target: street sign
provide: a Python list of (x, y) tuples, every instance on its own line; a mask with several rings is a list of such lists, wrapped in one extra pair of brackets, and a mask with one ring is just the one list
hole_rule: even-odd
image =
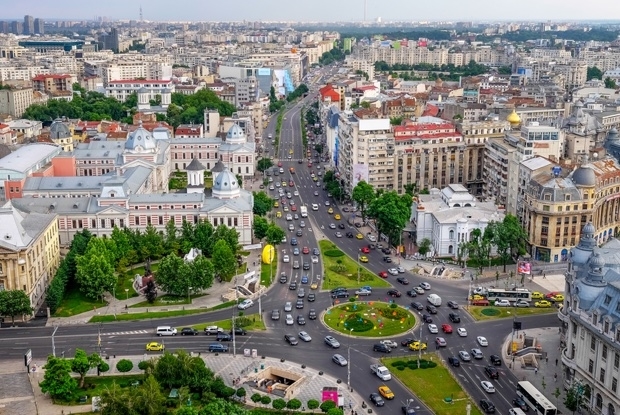
[(25, 353), (24, 358), (25, 366), (29, 366), (32, 360), (32, 351), (31, 349), (27, 349), (29, 350)]

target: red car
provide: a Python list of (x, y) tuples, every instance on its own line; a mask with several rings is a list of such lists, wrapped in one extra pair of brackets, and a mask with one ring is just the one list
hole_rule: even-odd
[(291, 211), (293, 211), (293, 212), (297, 211), (297, 205), (291, 205)]
[(282, 167), (282, 162), (278, 162), (278, 167)]
[(366, 245), (365, 247), (361, 248), (361, 252), (365, 254), (371, 253), (370, 252), (370, 247), (369, 249)]
[(290, 180), (292, 181), (289, 181), (289, 187), (294, 187), (295, 183), (294, 185), (294, 181)]
[(304, 246), (302, 250), (302, 253), (305, 254), (309, 254), (309, 252), (310, 252), (308, 247)]
[(313, 166), (312, 163), (308, 163), (308, 167), (311, 168)]
[(553, 299), (553, 297), (554, 297), (558, 294), (564, 294), (561, 292), (550, 292), (545, 295), (546, 299)]
[(445, 333), (452, 333), (453, 331), (452, 326), (448, 324), (442, 324), (442, 331)]
[(378, 273), (378, 277), (379, 276), (382, 278), (388, 278), (388, 273), (386, 271), (382, 271)]

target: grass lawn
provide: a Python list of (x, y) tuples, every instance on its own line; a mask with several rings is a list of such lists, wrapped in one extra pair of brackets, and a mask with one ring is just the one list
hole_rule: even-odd
[[(145, 301), (130, 306), (130, 308), (148, 307), (159, 306), (165, 306), (182, 305), (189, 304), (187, 296), (177, 296), (171, 295), (165, 294), (167, 295), (160, 296), (152, 303)], [(204, 296), (201, 294), (199, 295), (191, 295), (191, 299), (198, 298)]]
[(151, 312), (137, 313), (110, 315), (105, 315), (93, 316), (89, 321), (89, 323), (99, 323), (121, 321), (131, 321), (153, 319), (172, 317), (190, 315), (202, 313), (205, 313), (213, 309), (203, 309), (176, 310), (170, 311), (155, 311)]
[(487, 320), (505, 318), (511, 318), (515, 316), (524, 316), (557, 313), (558, 309), (554, 307), (546, 308), (540, 308), (530, 307), (526, 308), (510, 307), (477, 306), (466, 306), (465, 304), (464, 308), (468, 310), (471, 315), (477, 320)]
[(271, 278), (276, 279), (278, 278), (277, 274), (278, 258), (277, 260), (278, 254), (276, 249), (275, 253), (274, 258), (271, 264), (265, 264), (261, 259), (261, 285), (268, 287), (271, 285)]
[(401, 307), (391, 308), (390, 304), (381, 302), (369, 302), (367, 303), (356, 301), (354, 302), (346, 302), (330, 309), (324, 314), (324, 322), (331, 328), (341, 333), (350, 334), (350, 330), (353, 329), (352, 335), (367, 337), (387, 337), (403, 333), (410, 329), (414, 326), (416, 321), (415, 316), (408, 311)]
[(378, 288), (381, 287), (389, 287), (390, 284), (361, 266), (360, 277), (360, 283), (358, 284), (358, 275), (357, 262), (346, 255), (335, 246), (331, 241), (325, 240), (320, 240), (319, 245), (321, 252), (321, 257), (324, 263), (324, 270), (325, 274), (322, 289), (330, 289), (341, 286), (348, 288), (356, 288), (365, 285)]
[[(470, 399), (453, 377), (450, 371), (443, 364), (438, 356), (434, 354), (422, 355), (422, 361), (432, 361), (438, 365), (432, 368), (417, 369), (417, 356), (398, 358), (381, 358), (382, 362), (390, 371), (396, 377), (421, 400), (437, 415), (444, 415), (463, 414), (467, 413), (466, 406), (471, 403), (471, 415), (483, 415), (475, 403)], [(405, 365), (394, 366), (393, 362), (405, 362)], [(443, 400), (450, 397), (452, 402), (448, 403)], [(401, 371), (399, 367), (405, 367)]]
[(96, 301), (86, 297), (77, 287), (70, 287), (65, 294), (62, 302), (53, 317), (69, 317), (93, 310), (94, 307), (100, 308), (104, 307), (108, 304), (100, 300)]
[(86, 402), (91, 403), (91, 396), (100, 396), (105, 389), (111, 387), (114, 382), (122, 388), (127, 388), (131, 387), (131, 383), (137, 381), (141, 383), (144, 379), (144, 375), (140, 374), (136, 374), (134, 375), (106, 376), (87, 376), (85, 379), (85, 389), (78, 389), (75, 394), (74, 399), (68, 402), (61, 402), (55, 401), (56, 404), (81, 405), (78, 400), (82, 396), (86, 396), (90, 399)]
[[(266, 328), (263, 320), (260, 320), (258, 313), (253, 314), (249, 314), (243, 316), (251, 321), (252, 324), (242, 327), (248, 331), (262, 330), (266, 330)], [(231, 319), (224, 320), (216, 321), (204, 323), (192, 326), (194, 328), (202, 332), (206, 326), (217, 326), (227, 331), (231, 329), (232, 325)]]

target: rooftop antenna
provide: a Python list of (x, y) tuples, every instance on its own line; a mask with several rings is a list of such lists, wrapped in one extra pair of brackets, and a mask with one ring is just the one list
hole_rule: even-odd
[(142, 7), (140, 4), (139, 15), (139, 20), (142, 21), (143, 21), (143, 14)]

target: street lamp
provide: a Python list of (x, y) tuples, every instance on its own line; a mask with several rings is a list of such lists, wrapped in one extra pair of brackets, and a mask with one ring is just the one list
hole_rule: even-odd
[(54, 337), (56, 332), (59, 326), (57, 325), (55, 325), (54, 328), (54, 330), (51, 336), (52, 342), (52, 353), (55, 358), (56, 356), (55, 342)]
[(128, 300), (128, 293), (129, 289), (126, 288), (125, 290), (126, 294), (126, 300)]
[(424, 325), (425, 324), (421, 322), (420, 325), (419, 343), (418, 352), (418, 360), (417, 364), (419, 370), (420, 367), (421, 356), (422, 344), (422, 329)]
[(347, 354), (347, 384), (350, 391), (352, 391), (351, 385), (350, 370), (351, 364), (350, 351), (350, 347), (351, 339), (353, 328), (351, 328), (350, 330), (349, 328), (350, 335), (348, 343)]
[(190, 293), (190, 291), (194, 288), (192, 287), (188, 287), (188, 304), (191, 304)]

